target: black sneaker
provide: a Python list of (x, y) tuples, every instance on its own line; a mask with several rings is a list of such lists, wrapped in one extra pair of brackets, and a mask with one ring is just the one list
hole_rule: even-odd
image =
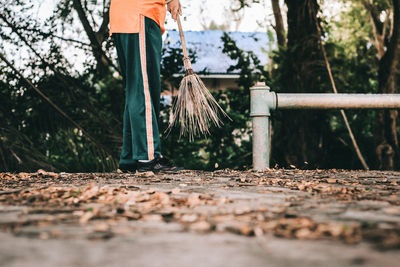
[(158, 157), (148, 162), (140, 162), (140, 160), (137, 164), (137, 168), (138, 172), (146, 172), (150, 171), (155, 172), (173, 172), (183, 170), (183, 168), (174, 166), (169, 160), (163, 157)]
[(137, 168), (137, 164), (135, 163), (131, 164), (119, 164), (119, 170), (123, 172), (124, 173), (136, 172)]

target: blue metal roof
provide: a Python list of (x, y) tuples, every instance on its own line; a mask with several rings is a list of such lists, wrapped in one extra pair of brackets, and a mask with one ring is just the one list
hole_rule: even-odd
[[(188, 49), (196, 50), (197, 61), (193, 66), (194, 72), (199, 72), (205, 70), (212, 74), (218, 73), (220, 74), (227, 73), (227, 69), (232, 65), (236, 64), (235, 60), (230, 59), (227, 55), (222, 52), (223, 44), (221, 38), (224, 32), (220, 30), (208, 30), (206, 31), (188, 31), (184, 32)], [(266, 65), (268, 61), (268, 42), (269, 44), (267, 33), (259, 32), (228, 32), (232, 39), (235, 40), (238, 47), (246, 51), (252, 51), (256, 54), (263, 65)], [(167, 31), (164, 41), (164, 47), (171, 47), (176, 48), (181, 47), (179, 35), (178, 31), (174, 30), (172, 31)], [(229, 73), (236, 73), (239, 71), (236, 70)]]

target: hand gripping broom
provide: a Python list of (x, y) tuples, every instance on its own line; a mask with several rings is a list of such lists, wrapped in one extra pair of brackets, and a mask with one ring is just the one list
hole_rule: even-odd
[(195, 136), (210, 134), (209, 129), (212, 124), (220, 128), (223, 124), (219, 116), (220, 113), (229, 118), (229, 117), (213, 97), (199, 77), (193, 70), (188, 54), (185, 40), (180, 19), (178, 14), (177, 20), (183, 53), (183, 59), (185, 74), (180, 84), (177, 98), (174, 104), (172, 119), (170, 122), (168, 129), (170, 130), (175, 125), (180, 127), (180, 136), (188, 136), (190, 140), (193, 140)]

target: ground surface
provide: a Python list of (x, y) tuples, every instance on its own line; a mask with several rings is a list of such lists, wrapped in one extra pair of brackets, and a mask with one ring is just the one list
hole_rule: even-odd
[(107, 173), (103, 174), (74, 174), (45, 172), (12, 174), (0, 172), (0, 266), (224, 266), (397, 266), (400, 261), (400, 172), (371, 172), (271, 170), (263, 173), (226, 171), (210, 172), (187, 171), (178, 173), (156, 175), (152, 173), (136, 174)]

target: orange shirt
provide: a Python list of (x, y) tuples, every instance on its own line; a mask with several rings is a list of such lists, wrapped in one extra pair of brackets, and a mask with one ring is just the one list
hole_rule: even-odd
[(160, 27), (163, 34), (164, 32), (164, 25), (166, 13), (165, 0), (111, 0), (110, 13), (110, 33), (138, 33), (140, 25), (139, 24), (140, 15), (147, 17), (154, 20)]

